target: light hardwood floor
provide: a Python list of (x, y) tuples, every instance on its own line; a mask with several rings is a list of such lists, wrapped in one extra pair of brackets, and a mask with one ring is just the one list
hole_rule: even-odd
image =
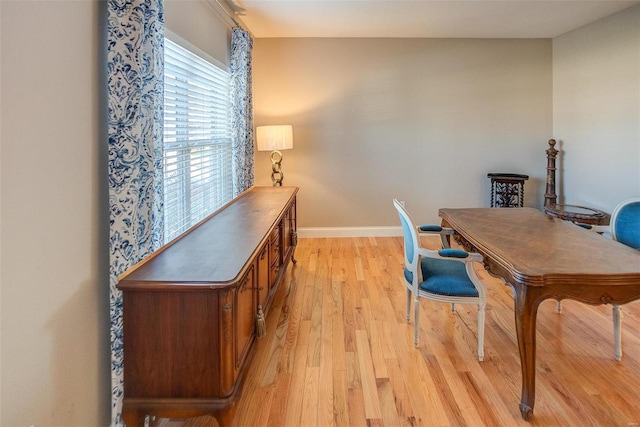
[[(455, 314), (450, 314), (449, 305), (422, 300), (420, 324), (420, 346), (413, 348), (413, 325), (405, 322), (405, 288), (402, 281), (402, 238), (352, 238), (300, 239), (296, 251), (297, 264), (288, 267), (284, 289), (275, 298), (267, 319), (267, 334), (258, 340), (255, 354), (248, 372), (234, 422), (235, 426), (525, 426), (639, 426), (640, 419), (640, 301), (623, 306), (623, 359), (619, 363), (614, 360), (613, 331), (610, 306), (589, 306), (565, 299), (562, 314), (557, 314), (554, 300), (544, 301), (539, 308), (537, 343), (536, 402), (532, 422), (522, 421), (518, 407), (521, 383), (519, 356), (514, 325), (512, 291), (499, 280), (492, 278), (478, 265), (487, 289), (487, 308), (485, 338), (485, 361), (479, 362), (476, 357), (477, 307), (457, 305)], [(426, 240), (425, 245), (436, 245), (438, 240)]]

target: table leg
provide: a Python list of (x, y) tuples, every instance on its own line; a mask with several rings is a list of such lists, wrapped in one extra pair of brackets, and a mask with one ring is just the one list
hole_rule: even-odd
[(535, 400), (535, 372), (536, 362), (535, 358), (536, 348), (536, 319), (538, 306), (542, 300), (535, 287), (529, 287), (522, 285), (513, 285), (515, 296), (515, 319), (518, 342), (520, 354), (522, 375), (522, 391), (520, 407), (521, 415), (524, 420), (530, 420), (533, 415), (533, 411)]

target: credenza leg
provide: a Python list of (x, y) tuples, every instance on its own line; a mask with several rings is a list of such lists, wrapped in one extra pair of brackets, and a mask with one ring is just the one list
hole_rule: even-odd
[(297, 232), (295, 228), (291, 231), (292, 252), (291, 260), (294, 265), (298, 262), (295, 258), (295, 250), (297, 246), (297, 239), (298, 241)]

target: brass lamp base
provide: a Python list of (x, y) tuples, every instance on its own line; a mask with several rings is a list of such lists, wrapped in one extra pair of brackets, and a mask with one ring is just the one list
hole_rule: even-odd
[(281, 169), (281, 163), (283, 157), (281, 151), (275, 150), (271, 152), (270, 158), (272, 165), (272, 170), (271, 179), (274, 186), (282, 186), (284, 175)]

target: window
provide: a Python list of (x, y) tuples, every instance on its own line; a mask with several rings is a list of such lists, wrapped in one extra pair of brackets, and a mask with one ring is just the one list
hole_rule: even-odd
[(164, 105), (164, 208), (165, 242), (170, 241), (232, 199), (232, 162), (229, 87), (230, 76), (228, 72), (165, 38)]

